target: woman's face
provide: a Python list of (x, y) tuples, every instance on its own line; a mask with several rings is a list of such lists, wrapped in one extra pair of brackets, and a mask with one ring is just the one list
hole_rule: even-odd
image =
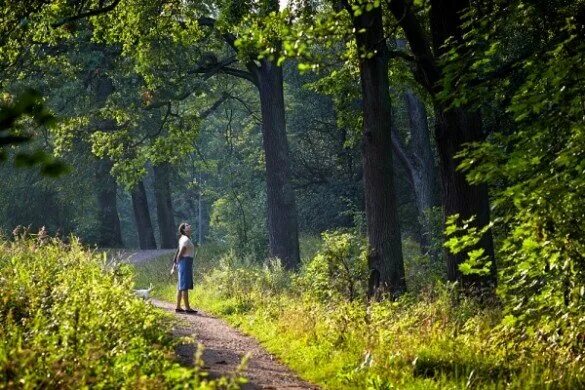
[(185, 234), (187, 235), (191, 235), (191, 233), (192, 229), (190, 224), (186, 224), (185, 228), (184, 229)]

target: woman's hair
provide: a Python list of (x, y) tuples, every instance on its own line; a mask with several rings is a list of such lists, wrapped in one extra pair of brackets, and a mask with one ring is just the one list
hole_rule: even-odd
[(178, 232), (179, 236), (186, 235), (185, 233), (185, 229), (187, 225), (188, 224), (184, 222), (179, 225), (179, 227)]

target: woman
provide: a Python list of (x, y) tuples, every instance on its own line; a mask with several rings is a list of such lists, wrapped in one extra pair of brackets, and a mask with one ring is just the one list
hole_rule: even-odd
[[(196, 253), (195, 250), (195, 246), (190, 238), (191, 234), (191, 226), (186, 223), (181, 223), (179, 227), (179, 243), (177, 252), (175, 256), (172, 272), (172, 274), (176, 268), (178, 271), (178, 275), (176, 312), (194, 314), (198, 311), (191, 309), (189, 304), (188, 291), (193, 289), (193, 261)], [(181, 298), (183, 298), (185, 309), (181, 309)]]

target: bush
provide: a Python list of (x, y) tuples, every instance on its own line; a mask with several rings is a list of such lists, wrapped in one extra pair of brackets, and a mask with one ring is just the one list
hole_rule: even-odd
[(86, 251), (75, 238), (69, 244), (53, 239), (39, 236), (35, 239), (20, 237), (14, 242), (0, 241), (0, 388), (76, 388), (85, 387), (120, 388), (166, 388), (199, 386), (205, 388), (234, 387), (236, 382), (223, 379), (207, 382), (198, 368), (192, 369), (182, 367), (173, 361), (175, 341), (172, 336), (171, 318), (134, 296), (132, 278), (129, 266), (108, 261), (105, 254)]
[(368, 269), (367, 260), (367, 245), (364, 239), (349, 232), (334, 231), (322, 234), (323, 244), (318, 253), (310, 260), (304, 264), (301, 273), (297, 279), (297, 283), (299, 287), (321, 301), (327, 301), (333, 299), (345, 299), (350, 301), (360, 298), (365, 298), (367, 286)]
[[(404, 241), (407, 284), (411, 291), (396, 301), (367, 302), (364, 297), (367, 272), (363, 239), (349, 232), (334, 232), (323, 235), (322, 246), (313, 258), (305, 261), (299, 273), (291, 273), (269, 263), (264, 267), (252, 258), (239, 258), (232, 252), (223, 257), (218, 268), (212, 271), (196, 288), (195, 299), (202, 307), (224, 316), (233, 324), (258, 338), (269, 349), (304, 377), (326, 388), (369, 388), (374, 389), (397, 388), (425, 389), (460, 388), (537, 388), (545, 386), (552, 388), (579, 388), (585, 383), (579, 352), (551, 346), (539, 338), (537, 330), (531, 334), (513, 332), (513, 327), (501, 325), (506, 322), (500, 306), (488, 307), (457, 293), (456, 287), (440, 281), (444, 268), (421, 255), (419, 248), (410, 241)], [(351, 280), (355, 284), (352, 289), (348, 284)]]

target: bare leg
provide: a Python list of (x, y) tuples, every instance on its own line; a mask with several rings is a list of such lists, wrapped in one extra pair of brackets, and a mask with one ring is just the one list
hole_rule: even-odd
[(184, 290), (183, 293), (184, 302), (186, 310), (190, 310), (191, 309), (190, 307), (188, 294), (188, 290)]
[(181, 309), (181, 300), (182, 292), (183, 291), (179, 290), (177, 291), (176, 308), (177, 309)]

